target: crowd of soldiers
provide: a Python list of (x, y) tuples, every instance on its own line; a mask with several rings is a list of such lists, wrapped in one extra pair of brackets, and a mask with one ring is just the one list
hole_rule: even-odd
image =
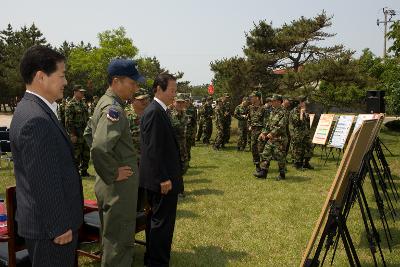
[(252, 157), (256, 170), (253, 176), (266, 179), (271, 160), (275, 160), (278, 162), (279, 174), (277, 180), (285, 179), (286, 165), (290, 158), (296, 169), (314, 169), (310, 164), (312, 152), (310, 121), (306, 108), (307, 101), (305, 97), (301, 96), (295, 99), (275, 94), (270, 98), (266, 99), (265, 105), (260, 91), (253, 91), (249, 97), (244, 97), (241, 103), (232, 111), (231, 103), (229, 94), (225, 94), (216, 100), (216, 105), (214, 111), (210, 105), (212, 98), (203, 99), (203, 104), (199, 109), (199, 127), (197, 137), (198, 142), (202, 135), (206, 135), (202, 142), (208, 144), (212, 131), (212, 118), (215, 118), (216, 133), (213, 148), (217, 150), (223, 149), (230, 139), (232, 116), (238, 120), (238, 134), (237, 151), (244, 151), (247, 145), (252, 153)]
[[(306, 111), (307, 100), (304, 96), (294, 99), (277, 95), (265, 99), (265, 105), (260, 91), (253, 91), (249, 97), (244, 97), (241, 103), (233, 109), (229, 94), (225, 94), (216, 100), (213, 108), (213, 97), (209, 96), (202, 99), (202, 104), (198, 109), (194, 106), (191, 98), (188, 94), (178, 93), (174, 102), (167, 110), (179, 144), (183, 173), (190, 167), (189, 163), (191, 159), (191, 149), (197, 141), (207, 145), (211, 143), (210, 139), (213, 131), (213, 119), (214, 117), (216, 131), (213, 148), (217, 150), (223, 149), (230, 140), (232, 117), (236, 118), (238, 122), (238, 132), (237, 151), (244, 151), (248, 146), (251, 153), (255, 169), (254, 177), (266, 179), (271, 160), (277, 160), (279, 171), (278, 180), (285, 179), (286, 163), (291, 161), (297, 169), (312, 169), (310, 162), (312, 155), (311, 133), (308, 113)], [(91, 103), (85, 103), (85, 89), (79, 85), (75, 85), (73, 97), (69, 99), (64, 99), (59, 103), (58, 110), (59, 119), (69, 135), (74, 146), (75, 160), (82, 176), (89, 176), (88, 170), (90, 151), (83, 137), (83, 133), (89, 119), (98, 101), (96, 95)], [(130, 125), (131, 134), (139, 155), (139, 129), (140, 117), (150, 102), (150, 96), (146, 89), (139, 89), (125, 109)]]

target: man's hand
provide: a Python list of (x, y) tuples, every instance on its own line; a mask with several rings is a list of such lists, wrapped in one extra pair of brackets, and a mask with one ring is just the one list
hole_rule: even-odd
[(167, 181), (160, 183), (161, 190), (161, 194), (162, 194), (166, 195), (172, 188), (172, 184), (171, 180), (167, 180)]
[(71, 133), (70, 137), (71, 141), (73, 144), (77, 143), (77, 141), (78, 137), (76, 135), (72, 135)]
[(68, 231), (61, 235), (55, 238), (54, 238), (53, 242), (56, 244), (60, 245), (64, 245), (69, 243), (71, 242), (73, 237), (71, 228)]
[(273, 136), (270, 132), (266, 137), (266, 138), (271, 139), (273, 139)]
[(120, 181), (127, 180), (129, 176), (131, 176), (133, 175), (133, 171), (132, 171), (131, 167), (127, 166), (123, 166), (118, 168), (118, 172), (117, 176), (116, 181)]

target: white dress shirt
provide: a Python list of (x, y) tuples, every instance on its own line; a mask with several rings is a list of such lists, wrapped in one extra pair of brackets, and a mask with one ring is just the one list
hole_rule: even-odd
[(167, 107), (164, 102), (163, 102), (159, 99), (156, 97), (154, 97), (154, 100), (158, 102), (163, 108), (166, 112), (167, 108)]
[(55, 102), (51, 103), (46, 99), (38, 94), (29, 90), (26, 90), (26, 92), (34, 95), (38, 97), (45, 102), (48, 106), (53, 112), (56, 116), (58, 119), (57, 108), (58, 104)]

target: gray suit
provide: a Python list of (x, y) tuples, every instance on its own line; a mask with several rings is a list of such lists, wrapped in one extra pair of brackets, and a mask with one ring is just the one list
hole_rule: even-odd
[[(16, 219), (18, 223), (18, 234), (26, 239), (29, 253), (33, 265), (42, 266), (71, 266), (74, 260), (78, 229), (82, 223), (83, 215), (83, 199), (81, 178), (74, 163), (72, 145), (68, 136), (51, 109), (38, 97), (26, 92), (24, 97), (18, 105), (13, 116), (10, 129), (10, 135), (11, 147), (13, 155), (16, 180), (17, 208)], [(56, 237), (66, 232), (70, 228), (74, 234), (74, 240), (71, 244), (64, 246), (55, 245), (52, 240)]]

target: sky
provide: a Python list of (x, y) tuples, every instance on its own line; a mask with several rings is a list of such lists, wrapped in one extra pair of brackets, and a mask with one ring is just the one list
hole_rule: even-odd
[(328, 15), (333, 15), (333, 24), (327, 31), (337, 35), (324, 42), (326, 45), (343, 44), (346, 48), (354, 50), (358, 56), (364, 48), (368, 48), (377, 55), (382, 56), (383, 50), (383, 24), (377, 26), (377, 19), (383, 20), (382, 8), (387, 7), (399, 13), (392, 19), (400, 19), (400, 0), (282, 0), (278, 1), (264, 0), (152, 0), (141, 1), (129, 0), (69, 0), (65, 1), (45, 0), (1, 0), (0, 29), (5, 29), (9, 23), (16, 29), (34, 22), (51, 44), (57, 46), (65, 40), (76, 42), (84, 41), (98, 46), (97, 33), (123, 26), (139, 51), (139, 56), (156, 56), (160, 61), (162, 66), (174, 72), (181, 71), (185, 72), (184, 79), (190, 81), (193, 86), (210, 82), (213, 76), (210, 66), (211, 61), (243, 54), (242, 49), (245, 44), (245, 33), (251, 30), (254, 24), (263, 19), (278, 27), (302, 16), (314, 17), (324, 9)]

